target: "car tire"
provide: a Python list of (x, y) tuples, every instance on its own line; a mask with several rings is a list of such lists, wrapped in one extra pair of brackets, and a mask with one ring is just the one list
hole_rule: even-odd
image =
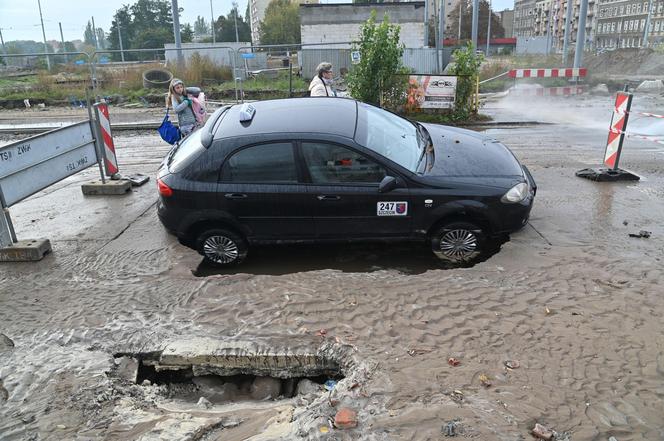
[(486, 250), (486, 235), (482, 229), (473, 223), (465, 222), (450, 222), (437, 229), (431, 238), (432, 251), (440, 260), (453, 265), (458, 266), (474, 263), (483, 255)]
[(198, 236), (196, 244), (196, 249), (205, 259), (209, 263), (215, 266), (231, 266), (240, 264), (246, 257), (248, 250), (248, 246), (246, 240), (238, 234), (230, 230), (224, 229), (210, 229), (203, 232)]

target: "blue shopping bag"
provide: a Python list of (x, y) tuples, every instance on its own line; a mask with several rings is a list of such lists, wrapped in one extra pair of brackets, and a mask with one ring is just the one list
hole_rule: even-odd
[(178, 127), (174, 126), (169, 119), (169, 108), (167, 108), (166, 113), (162, 122), (159, 128), (157, 129), (162, 139), (168, 143), (172, 145), (178, 142), (181, 138), (181, 133)]

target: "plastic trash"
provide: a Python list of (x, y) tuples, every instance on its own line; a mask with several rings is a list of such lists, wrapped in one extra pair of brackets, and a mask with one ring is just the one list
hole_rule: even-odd
[(324, 388), (329, 391), (333, 390), (335, 387), (337, 383), (337, 381), (330, 379), (324, 383)]

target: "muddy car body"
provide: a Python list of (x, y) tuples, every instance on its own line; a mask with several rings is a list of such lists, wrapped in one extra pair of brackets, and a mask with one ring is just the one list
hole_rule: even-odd
[(497, 141), (467, 130), (432, 124), (414, 123), (381, 109), (349, 99), (333, 98), (304, 98), (228, 106), (217, 110), (204, 127), (175, 147), (163, 161), (158, 178), (159, 197), (158, 212), (162, 224), (184, 244), (198, 251), (211, 262), (224, 265), (240, 263), (251, 244), (341, 241), (428, 241), (437, 257), (454, 263), (470, 263), (481, 255), (489, 238), (518, 230), (527, 222), (536, 190), (534, 179), (506, 147)]

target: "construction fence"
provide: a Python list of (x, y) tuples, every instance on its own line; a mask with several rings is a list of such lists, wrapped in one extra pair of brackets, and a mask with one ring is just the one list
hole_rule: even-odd
[[(38, 67), (57, 66), (58, 73), (53, 81), (63, 87), (86, 84), (92, 87), (97, 94), (111, 90), (121, 94), (123, 89), (138, 89), (142, 87), (166, 91), (170, 75), (182, 78), (187, 85), (206, 87), (213, 85), (221, 100), (239, 102), (245, 99), (278, 98), (305, 95), (309, 80), (316, 75), (316, 67), (322, 62), (330, 62), (337, 76), (337, 83), (343, 92), (345, 82), (343, 76), (362, 55), (349, 49), (350, 42), (337, 43), (252, 46), (244, 43), (200, 44), (185, 44), (179, 49), (168, 43), (164, 48), (116, 50), (98, 50), (92, 53), (74, 52), (20, 54), (0, 55), (6, 66), (18, 65)], [(406, 48), (403, 55), (403, 63), (415, 74), (441, 74), (450, 61), (452, 49), (437, 50), (428, 48)], [(159, 70), (166, 71), (153, 80), (145, 76)], [(268, 96), (256, 94), (257, 89), (271, 92)], [(139, 75), (143, 75), (142, 84), (135, 84)], [(25, 89), (27, 99), (30, 89)]]

